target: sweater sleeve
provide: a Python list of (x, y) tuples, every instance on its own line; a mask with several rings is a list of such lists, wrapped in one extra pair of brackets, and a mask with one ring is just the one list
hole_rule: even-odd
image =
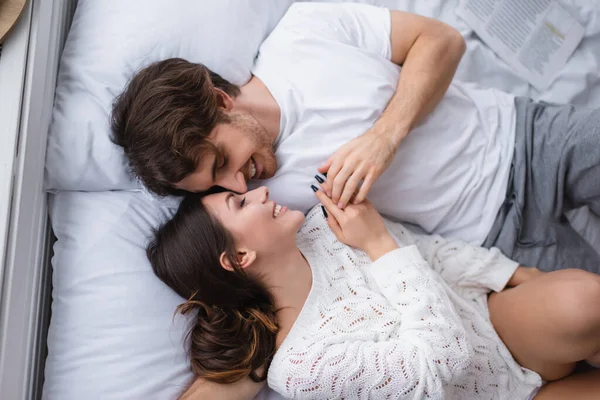
[(487, 249), (479, 246), (474, 246), (457, 239), (446, 239), (438, 235), (418, 235), (413, 235), (415, 243), (423, 257), (435, 271), (439, 273), (450, 286), (457, 288), (493, 290), (497, 292), (502, 291), (518, 267), (518, 263), (507, 258), (496, 248)]
[(388, 253), (366, 268), (370, 270), (371, 277), (380, 288), (380, 292), (398, 312), (389, 315), (389, 323), (396, 327), (391, 335), (381, 336), (379, 340), (340, 340), (338, 335), (328, 335), (323, 339), (309, 346), (297, 349), (295, 354), (288, 354), (276, 368), (277, 380), (282, 385), (273, 388), (287, 397), (302, 399), (351, 398), (444, 399), (444, 385), (457, 380), (465, 373), (472, 353), (463, 327), (439, 279), (423, 260), (415, 246), (409, 246)]

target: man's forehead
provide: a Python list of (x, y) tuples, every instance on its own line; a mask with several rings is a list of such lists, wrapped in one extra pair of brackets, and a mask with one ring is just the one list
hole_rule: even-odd
[(200, 158), (199, 163), (194, 171), (186, 176), (180, 181), (175, 184), (176, 188), (188, 191), (195, 192), (205, 191), (211, 188), (213, 184), (213, 181), (211, 175), (211, 169), (216, 155), (210, 153)]

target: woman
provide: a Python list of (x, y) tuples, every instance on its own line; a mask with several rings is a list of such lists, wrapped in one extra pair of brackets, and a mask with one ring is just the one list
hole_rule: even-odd
[[(191, 366), (199, 378), (188, 391), (185, 398), (252, 398), (261, 386), (254, 383), (268, 379), (269, 386), (288, 398), (324, 399), (329, 398), (491, 399), (563, 398), (564, 391), (574, 398), (596, 397), (600, 390), (599, 371), (567, 378), (578, 361), (598, 362), (600, 355), (600, 277), (583, 271), (567, 270), (544, 274), (534, 269), (520, 267), (497, 252), (438, 237), (413, 236), (399, 224), (386, 224), (369, 202), (338, 209), (320, 190), (316, 194), (325, 209), (311, 211), (305, 219), (303, 214), (280, 206), (269, 200), (266, 187), (241, 195), (225, 192), (205, 196), (191, 195), (183, 201), (175, 217), (158, 231), (147, 252), (156, 274), (180, 295), (190, 300), (180, 308), (183, 313), (198, 310), (190, 340)], [(543, 381), (555, 381), (540, 389)]]

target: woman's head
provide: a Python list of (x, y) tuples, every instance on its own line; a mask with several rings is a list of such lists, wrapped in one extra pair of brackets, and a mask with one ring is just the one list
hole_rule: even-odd
[[(232, 192), (223, 192), (205, 196), (202, 200), (203, 204), (227, 232), (229, 232), (235, 243), (241, 268), (248, 269), (250, 273), (260, 272), (263, 267), (270, 265), (272, 260), (282, 253), (294, 248), (296, 234), (304, 220), (304, 216), (301, 212), (288, 209), (269, 199), (269, 190), (265, 187), (261, 187), (243, 194), (236, 194)], [(227, 259), (223, 259), (223, 267), (227, 269)]]
[(261, 281), (262, 276), (281, 252), (294, 249), (295, 235), (304, 218), (301, 212), (281, 208), (268, 199), (268, 189), (260, 188), (241, 195), (224, 192), (204, 196), (190, 194), (182, 202), (175, 216), (158, 230), (152, 243), (148, 246), (147, 254), (156, 275), (181, 296), (190, 300), (179, 310), (185, 314), (193, 309), (198, 311), (196, 324), (190, 332), (190, 354), (193, 371), (198, 375), (221, 383), (232, 382), (247, 376), (255, 380), (265, 379), (255, 372), (271, 359), (275, 346), (276, 324), (272, 298)]

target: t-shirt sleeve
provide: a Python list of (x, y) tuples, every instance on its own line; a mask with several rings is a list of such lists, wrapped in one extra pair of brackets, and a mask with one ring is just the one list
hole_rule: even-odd
[(321, 38), (347, 44), (379, 55), (389, 60), (391, 59), (391, 44), (390, 40), (391, 26), (390, 11), (386, 8), (371, 5), (355, 3), (296, 3), (290, 7), (288, 12), (281, 22), (282, 25), (303, 35), (316, 35)]

